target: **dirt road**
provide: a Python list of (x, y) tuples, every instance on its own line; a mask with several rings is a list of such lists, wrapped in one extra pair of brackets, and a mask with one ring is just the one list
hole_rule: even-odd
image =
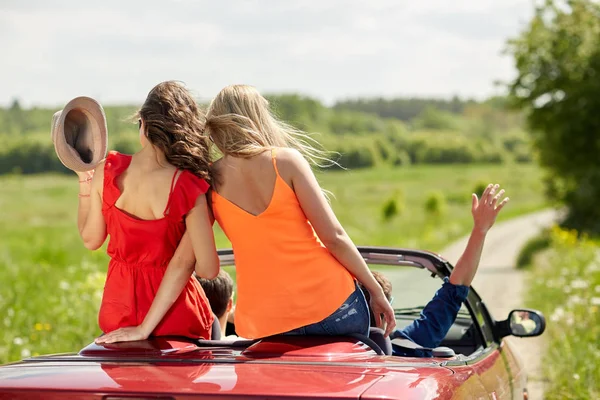
[[(510, 311), (515, 308), (524, 307), (525, 281), (527, 272), (515, 269), (517, 256), (523, 244), (530, 238), (538, 234), (540, 230), (551, 225), (557, 217), (557, 212), (553, 210), (545, 210), (495, 225), (488, 234), (485, 245), (479, 270), (472, 285), (484, 299), (495, 319), (505, 319)], [(536, 400), (543, 398), (543, 385), (540, 372), (540, 359), (542, 352), (542, 337), (525, 339), (513, 337), (508, 338), (514, 346), (529, 374), (529, 385), (530, 399)], [(457, 261), (466, 245), (466, 237), (443, 250), (440, 254), (453, 264)]]

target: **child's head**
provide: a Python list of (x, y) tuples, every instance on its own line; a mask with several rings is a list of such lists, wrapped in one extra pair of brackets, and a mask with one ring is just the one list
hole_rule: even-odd
[(202, 134), (204, 127), (204, 116), (190, 92), (180, 83), (173, 81), (166, 81), (155, 86), (149, 93), (137, 116), (139, 120), (140, 140), (143, 146), (150, 143), (163, 153), (169, 163), (179, 168), (189, 170), (201, 178), (209, 179), (209, 148), (206, 137)]
[(246, 85), (232, 85), (223, 88), (212, 101), (207, 112), (206, 131), (210, 138), (222, 154), (236, 157), (245, 158), (252, 157), (274, 147), (288, 147), (297, 149), (310, 161), (317, 164), (319, 160), (329, 161), (324, 157), (325, 152), (316, 148), (317, 143), (306, 134), (277, 119), (272, 113), (269, 107), (269, 102), (254, 87)]
[(233, 303), (233, 281), (230, 275), (225, 270), (221, 269), (217, 277), (211, 280), (202, 278), (196, 277), (203, 289), (210, 304), (212, 310), (218, 318), (222, 318), (227, 312), (231, 310)]

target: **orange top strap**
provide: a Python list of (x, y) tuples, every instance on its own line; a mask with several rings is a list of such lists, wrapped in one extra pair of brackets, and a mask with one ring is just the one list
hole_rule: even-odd
[(279, 176), (279, 172), (277, 167), (276, 156), (276, 148), (271, 148), (271, 155), (274, 168), (277, 175)]

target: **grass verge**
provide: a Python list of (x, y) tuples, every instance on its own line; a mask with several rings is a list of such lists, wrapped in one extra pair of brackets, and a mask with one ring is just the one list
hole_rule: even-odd
[(543, 361), (543, 375), (548, 384), (545, 396), (547, 400), (582, 399), (600, 399), (600, 261), (598, 244), (586, 238), (578, 238), (576, 232), (553, 228), (550, 234), (550, 250), (542, 262), (535, 263), (529, 283), (528, 302), (531, 306), (544, 312), (547, 319), (547, 330), (545, 334), (547, 346)]

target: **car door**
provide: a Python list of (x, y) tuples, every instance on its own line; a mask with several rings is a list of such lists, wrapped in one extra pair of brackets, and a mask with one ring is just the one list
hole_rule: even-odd
[(481, 382), (488, 393), (490, 399), (513, 399), (518, 392), (522, 399), (522, 388), (515, 387), (515, 380), (511, 373), (511, 361), (507, 358), (512, 358), (512, 354), (506, 350), (504, 345), (500, 345), (494, 340), (492, 328), (493, 321), (487, 309), (475, 290), (471, 290), (469, 294), (468, 303), (474, 318), (479, 328), (483, 339), (484, 347), (477, 356), (468, 363), (479, 377)]

